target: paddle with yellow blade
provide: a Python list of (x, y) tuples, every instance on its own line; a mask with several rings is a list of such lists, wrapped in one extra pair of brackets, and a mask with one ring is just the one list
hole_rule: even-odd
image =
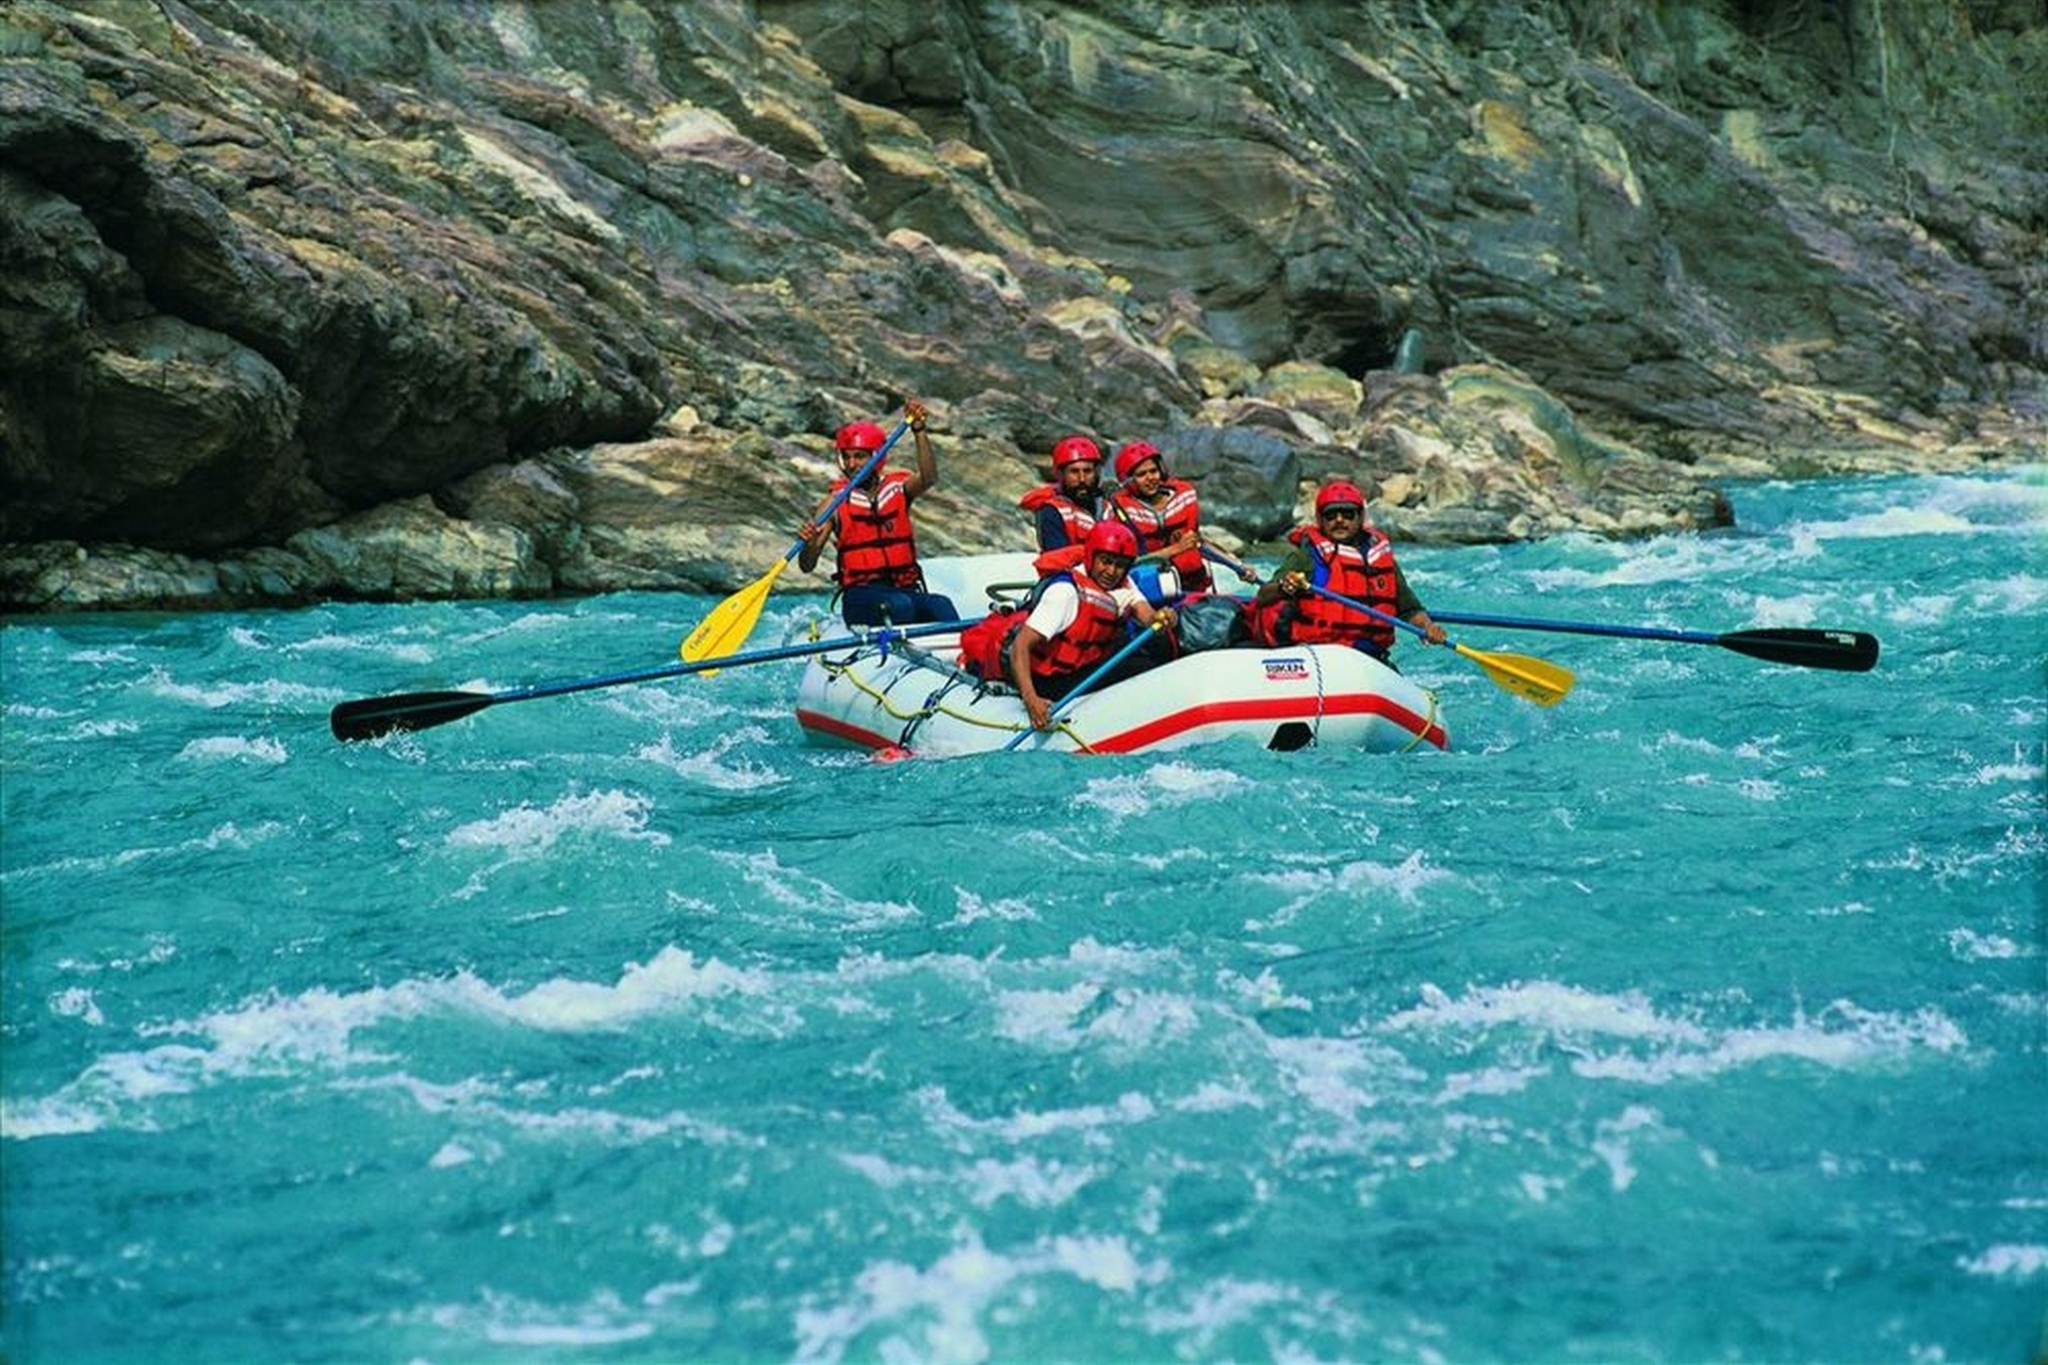
[[(1548, 661), (1520, 654), (1483, 652), (1458, 644), (1451, 645), (1455, 652), (1476, 662), (1500, 688), (1544, 707), (1556, 705), (1575, 685), (1575, 675), (1569, 670)], [(1303, 585), (1319, 595), (1427, 639), (1427, 632), (1411, 623), (1350, 598), (1311, 584)], [(1210, 547), (1203, 546), (1203, 556), (1230, 569), (1247, 584), (1259, 582), (1258, 575), (1247, 566)]]
[[(683, 661), (693, 663), (720, 658), (742, 647), (760, 617), (770, 591), (784, 569), (800, 555), (806, 542), (800, 536), (785, 554), (759, 578), (719, 603), (682, 641), (678, 652)], [(879, 466), (910, 426), (908, 419), (900, 422), (881, 446), (810, 521), (822, 525), (867, 477)]]
[[(1575, 676), (1570, 670), (1545, 660), (1519, 654), (1480, 651), (1455, 642), (1447, 642), (1455, 652), (1477, 664), (1495, 684), (1505, 691), (1545, 707), (1552, 706), (1563, 700), (1575, 684)], [(1361, 602), (1310, 583), (1307, 588), (1318, 595), (1426, 639), (1429, 635), (1422, 627)]]

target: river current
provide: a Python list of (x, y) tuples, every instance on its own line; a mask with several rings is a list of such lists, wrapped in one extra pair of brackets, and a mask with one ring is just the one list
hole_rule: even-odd
[[(1706, 645), (1460, 628), (1453, 638), (1567, 665), (1579, 683), (1555, 709), (1518, 701), (1457, 655), (1404, 642), (1399, 662), (1440, 694), (1452, 751), (1383, 756), (1223, 747), (1125, 757), (1018, 754), (888, 763), (805, 745), (790, 713), (799, 662), (507, 704), (433, 730), (342, 746), (326, 722), (340, 700), (432, 688), (496, 688), (660, 665), (717, 599), (667, 596), (9, 620), (2, 631), (0, 1195), (4, 1195), (4, 1359), (29, 1362), (1647, 1361), (2016, 1362), (2040, 1358), (2048, 1293), (2048, 782), (2048, 472), (2033, 470), (1736, 487), (1737, 532), (1402, 552), (1432, 608), (1703, 630), (1820, 626), (1873, 631), (1885, 652), (1869, 674), (1787, 667)], [(753, 643), (799, 633), (820, 601), (775, 596)]]

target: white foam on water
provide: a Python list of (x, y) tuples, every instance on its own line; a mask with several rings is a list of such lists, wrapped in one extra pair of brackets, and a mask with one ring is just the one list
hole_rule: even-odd
[(2042, 761), (2029, 757), (2024, 744), (2014, 743), (2011, 762), (1981, 765), (1967, 772), (1962, 780), (1966, 785), (1985, 786), (2007, 783), (2021, 783), (2030, 788), (2028, 795), (2032, 796), (2048, 773), (2048, 768)]
[(676, 1006), (711, 997), (734, 996), (765, 998), (774, 992), (773, 980), (767, 974), (713, 960), (699, 963), (691, 952), (671, 945), (663, 948), (645, 964), (628, 963), (615, 985), (560, 979), (540, 983), (522, 996), (507, 997), (488, 989), (482, 999), (488, 1009), (521, 1024), (553, 1031), (615, 1028), (646, 1016), (673, 1012)]
[(1152, 1099), (1135, 1091), (1123, 1093), (1113, 1104), (1101, 1104), (988, 1118), (974, 1117), (954, 1106), (943, 1087), (929, 1086), (918, 1089), (916, 1099), (927, 1123), (935, 1129), (956, 1129), (962, 1132), (992, 1136), (1006, 1142), (1021, 1142), (1057, 1133), (1116, 1128), (1146, 1122), (1157, 1115)]
[(444, 1144), (429, 1160), (428, 1164), (431, 1169), (447, 1169), (468, 1164), (483, 1158), (467, 1144), (452, 1141)]
[(1083, 981), (1063, 990), (1013, 991), (999, 993), (996, 1003), (998, 1035), (1013, 1041), (1070, 1046), (1076, 1042), (1073, 1025), (1076, 1018), (1096, 1002), (1103, 992), (1101, 986)]
[(1952, 954), (1960, 960), (1969, 961), (2018, 959), (2039, 956), (2041, 951), (2037, 945), (2020, 943), (2000, 935), (1980, 933), (1968, 928), (1958, 928), (1948, 933), (1947, 942)]
[(1426, 889), (1440, 882), (1455, 880), (1454, 874), (1430, 865), (1426, 850), (1418, 848), (1397, 864), (1364, 859), (1332, 867), (1303, 868), (1250, 874), (1246, 880), (1272, 888), (1289, 898), (1256, 928), (1269, 928), (1290, 923), (1303, 910), (1322, 901), (1348, 909), (1390, 894), (1405, 904), (1415, 904)]
[(270, 678), (248, 683), (218, 682), (202, 686), (175, 681), (165, 669), (150, 670), (144, 682), (152, 694), (167, 700), (190, 704), (212, 710), (233, 706), (254, 706), (285, 710), (312, 710), (338, 699), (343, 695), (334, 688), (289, 682), (279, 678)]
[(1058, 1050), (1077, 1048), (1092, 1043), (1108, 1043), (1138, 1052), (1190, 1034), (1196, 1024), (1196, 1008), (1185, 997), (1125, 988), (1106, 989), (1091, 983), (1081, 983), (1060, 991), (1006, 991), (996, 994), (996, 1034), (1013, 1041)]
[(1039, 914), (1029, 901), (1015, 897), (986, 898), (966, 887), (955, 887), (956, 909), (953, 919), (946, 926), (950, 928), (957, 928), (985, 921), (1010, 922), (1038, 921)]
[(1144, 1263), (1120, 1235), (1056, 1235), (1007, 1254), (990, 1251), (977, 1230), (964, 1226), (955, 1229), (952, 1246), (927, 1267), (896, 1259), (874, 1260), (859, 1271), (849, 1300), (835, 1304), (809, 1294), (795, 1315), (796, 1361), (836, 1365), (863, 1334), (885, 1330), (890, 1334), (877, 1344), (875, 1359), (924, 1365), (981, 1365), (993, 1354), (982, 1323), (993, 1305), (1005, 1295), (1028, 1293), (1030, 1280), (1054, 1275), (1074, 1279), (1111, 1294), (1130, 1294), (1143, 1285), (1163, 1282), (1168, 1272), (1163, 1262)]
[(971, 1167), (972, 1187), (969, 1198), (975, 1206), (985, 1209), (1005, 1200), (1035, 1208), (1051, 1208), (1065, 1206), (1098, 1175), (1097, 1169), (1087, 1166), (1070, 1166), (1056, 1159), (1048, 1161), (1028, 1156), (1006, 1161), (979, 1159)]
[(670, 835), (645, 828), (653, 805), (649, 797), (612, 790), (565, 796), (544, 809), (526, 803), (491, 818), (465, 824), (448, 833), (445, 842), (451, 848), (503, 850), (518, 859), (544, 855), (563, 837), (576, 833), (610, 835), (666, 847), (671, 841)]
[(138, 734), (141, 730), (140, 725), (133, 721), (116, 718), (97, 718), (82, 721), (68, 729), (62, 737), (66, 740), (98, 740)]
[[(1840, 999), (1810, 1017), (1800, 1009), (1789, 1025), (1711, 1028), (1693, 1020), (1666, 1018), (1638, 994), (1607, 995), (1548, 981), (1473, 989), (1457, 1000), (1433, 986), (1424, 987), (1424, 1004), (1392, 1016), (1380, 1026), (1385, 1030), (1443, 1029), (1483, 1031), (1506, 1027), (1532, 1031), (1569, 1045), (1572, 1073), (1585, 1078), (1655, 1084), (1714, 1075), (1769, 1061), (1792, 1059), (1841, 1070), (1894, 1063), (1919, 1052), (1950, 1053), (1968, 1046), (1966, 1036), (1945, 1014), (1930, 1008), (1904, 1014), (1870, 1011)], [(1606, 1039), (1648, 1046), (1601, 1052), (1597, 1046)]]
[(558, 648), (566, 633), (578, 624), (576, 617), (566, 612), (551, 610), (533, 610), (501, 623), (495, 623), (483, 629), (450, 636), (452, 642), (472, 647), (508, 635), (534, 635), (540, 637), (551, 652)]
[(1377, 1043), (1356, 1037), (1274, 1036), (1268, 1039), (1267, 1048), (1282, 1071), (1286, 1088), (1311, 1107), (1350, 1123), (1379, 1103), (1390, 1072), (1410, 1082), (1423, 1080), (1422, 1074)]
[(1216, 1335), (1248, 1321), (1277, 1305), (1295, 1303), (1300, 1297), (1298, 1290), (1268, 1281), (1225, 1276), (1197, 1287), (1180, 1306), (1149, 1305), (1144, 1316), (1148, 1331), (1187, 1337), (1182, 1350), (1197, 1353), (1191, 1358), (1204, 1359)]
[(2021, 1279), (2048, 1273), (2048, 1244), (1998, 1244), (1973, 1257), (1959, 1258), (1956, 1264), (1967, 1273), (1978, 1276)]
[(1629, 1105), (1616, 1118), (1600, 1120), (1596, 1125), (1592, 1151), (1608, 1169), (1611, 1189), (1622, 1194), (1634, 1183), (1638, 1173), (1634, 1158), (1637, 1135), (1641, 1133), (1657, 1133), (1663, 1130), (1662, 1120), (1655, 1110), (1639, 1105)]
[(1201, 767), (1182, 760), (1154, 764), (1143, 771), (1090, 780), (1073, 801), (1077, 806), (1097, 808), (1115, 822), (1211, 802), (1227, 802), (1244, 798), (1256, 788), (1254, 782), (1226, 769)]
[[(1613, 544), (1597, 543), (1574, 537), (1589, 560), (1612, 554), (1614, 561), (1605, 568), (1558, 567), (1533, 570), (1526, 578), (1538, 594), (1585, 595), (1591, 590), (1675, 582), (1686, 583), (1717, 580), (1739, 568), (1745, 574), (1754, 574), (1753, 546), (1729, 540), (1711, 540), (1699, 537), (1664, 537), (1642, 542)], [(1797, 546), (1775, 552), (1774, 558), (1806, 558), (1818, 552), (1816, 547)]]
[(180, 761), (197, 762), (241, 762), (273, 765), (287, 762), (289, 756), (285, 746), (277, 740), (268, 737), (216, 736), (188, 742), (177, 756)]
[[(558, 978), (510, 995), (469, 972), (346, 993), (318, 988), (293, 996), (270, 991), (233, 1009), (136, 1029), (139, 1037), (180, 1039), (145, 1050), (107, 1053), (52, 1096), (8, 1101), (0, 1111), (0, 1134), (25, 1138), (94, 1131), (111, 1126), (149, 1129), (149, 1101), (236, 1079), (320, 1070), (342, 1074), (394, 1060), (373, 1047), (358, 1047), (356, 1035), (379, 1026), (443, 1013), (485, 1018), (544, 1032), (563, 1033), (621, 1030), (651, 1016), (672, 1015), (704, 1000), (726, 997), (769, 998), (774, 987), (762, 974), (712, 961), (699, 963), (690, 952), (669, 946), (644, 964), (627, 963), (615, 984)], [(616, 1128), (623, 1121), (599, 1111), (571, 1111), (560, 1116), (522, 1116), (506, 1113), (515, 1121), (537, 1126)], [(445, 1092), (406, 1085), (423, 1108), (475, 1101), (472, 1089)], [(654, 1121), (662, 1132), (688, 1121), (672, 1117)]]
[(740, 744), (765, 744), (771, 741), (760, 727), (749, 726), (739, 731), (723, 733), (708, 749), (688, 754), (676, 751), (672, 735), (665, 732), (657, 743), (642, 746), (633, 757), (657, 764), (681, 776), (716, 790), (743, 791), (784, 784), (788, 779), (771, 768), (755, 763), (729, 761), (728, 754)]
[[(485, 1287), (477, 1304), (431, 1306), (415, 1314), (436, 1328), (469, 1341), (483, 1340), (499, 1346), (561, 1348), (593, 1348), (640, 1340), (651, 1337), (657, 1328), (609, 1291), (597, 1291), (579, 1308), (533, 1303)], [(472, 1348), (462, 1347), (457, 1358), (467, 1358)]]
[(95, 1027), (105, 1025), (105, 1017), (98, 1004), (95, 993), (88, 987), (69, 987), (52, 995), (48, 1002), (51, 1013), (61, 1017), (75, 1018)]
[(1986, 528), (1965, 516), (1944, 508), (1921, 506), (1892, 506), (1873, 513), (1866, 513), (1826, 522), (1798, 522), (1787, 528), (1794, 536), (1811, 536), (1817, 539), (1858, 539), (1981, 534)]
[(26, 867), (0, 872), (0, 885), (19, 875), (59, 872), (96, 872), (148, 864), (162, 858), (197, 852), (247, 851), (289, 832), (291, 828), (281, 822), (265, 821), (245, 827), (232, 821), (216, 827), (205, 834), (171, 845), (122, 849), (104, 854), (61, 858), (39, 867)]
[(1216, 1081), (1205, 1081), (1189, 1094), (1172, 1102), (1170, 1107), (1174, 1112), (1189, 1113), (1218, 1113), (1241, 1109), (1264, 1109), (1266, 1100), (1253, 1088), (1248, 1086), (1226, 1086)]
[(1694, 1043), (1704, 1042), (1708, 1035), (1696, 1025), (1663, 1019), (1641, 994), (1605, 995), (1554, 982), (1542, 981), (1499, 987), (1476, 987), (1457, 1000), (1432, 983), (1422, 985), (1422, 1004), (1388, 1017), (1380, 1026), (1387, 1031), (1440, 1028), (1483, 1029), (1506, 1025), (1539, 1027), (1554, 1031), (1612, 1037), (1664, 1039)]
[(2036, 651), (2048, 647), (2044, 642), (2044, 632), (2038, 624), (2038, 616), (2048, 601), (2048, 578), (2021, 573), (1994, 580), (1980, 580), (1968, 584), (1965, 589), (1973, 610), (1985, 613), (2037, 618), (2033, 633)]
[(822, 916), (857, 928), (880, 927), (920, 918), (921, 912), (912, 904), (890, 901), (870, 901), (850, 897), (822, 879), (784, 867), (772, 850), (758, 853), (720, 853), (715, 855), (775, 905), (811, 916)]
[(339, 652), (372, 654), (399, 662), (426, 665), (434, 662), (437, 657), (434, 647), (424, 643), (414, 644), (371, 637), (324, 634), (293, 643), (285, 647), (285, 654)]

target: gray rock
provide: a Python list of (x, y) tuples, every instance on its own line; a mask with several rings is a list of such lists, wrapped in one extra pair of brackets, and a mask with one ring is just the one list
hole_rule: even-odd
[(517, 11), (428, 1), (10, 0), (0, 21), (0, 589), (18, 609), (658, 588), (731, 591), (772, 565), (831, 479), (823, 438), (852, 416), (888, 418), (913, 394), (934, 404), (943, 480), (919, 515), (928, 553), (1023, 548), (1029, 536), (1015, 502), (1065, 432), (1166, 433), (1223, 535), (1276, 535), (1320, 478), (1362, 476), (1392, 491), (1375, 513), (1429, 538), (1645, 533), (1726, 522), (1715, 480), (2048, 459), (2048, 251), (2039, 206), (2048, 195), (2048, 17), (1920, 0), (1766, 13), (1757, 6), (1355, 6), (763, 0), (753, 6), (534, 5)]

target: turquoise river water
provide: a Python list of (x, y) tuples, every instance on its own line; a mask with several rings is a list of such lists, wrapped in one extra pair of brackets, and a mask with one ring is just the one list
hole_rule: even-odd
[[(1222, 747), (1120, 759), (1029, 754), (888, 763), (804, 745), (791, 716), (798, 662), (502, 705), (434, 730), (343, 746), (326, 729), (337, 701), (434, 687), (496, 688), (660, 666), (716, 598), (664, 596), (8, 621), (4, 645), (4, 1013), (0, 1066), (4, 1358), (11, 1362), (1643, 1361), (2018, 1362), (2041, 1360), (2048, 1291), (2048, 798), (2048, 471), (1737, 487), (1738, 532), (1617, 544), (1588, 539), (1403, 553), (1421, 595), (1438, 609), (1716, 631), (1816, 624), (1875, 632), (1885, 655), (1870, 674), (1783, 667), (1712, 646), (1461, 628), (1456, 639), (1566, 664), (1580, 682), (1553, 710), (1517, 701), (1456, 655), (1403, 643), (1403, 667), (1440, 691), (1454, 749), (1395, 756)], [(817, 612), (818, 599), (775, 597), (750, 643), (775, 644)]]

